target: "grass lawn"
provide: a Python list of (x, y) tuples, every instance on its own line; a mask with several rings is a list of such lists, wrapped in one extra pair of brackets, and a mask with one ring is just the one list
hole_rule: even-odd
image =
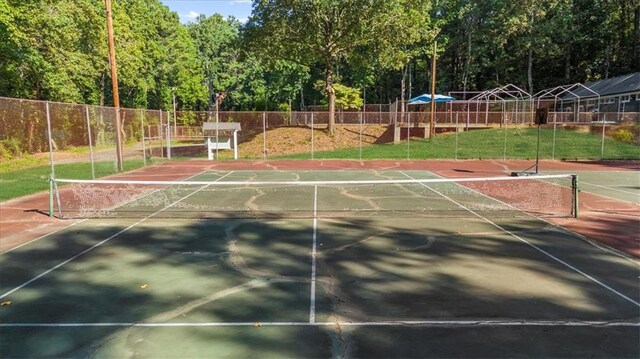
[[(440, 134), (430, 139), (412, 139), (409, 144), (404, 140), (398, 144), (386, 144), (366, 146), (362, 148), (362, 159), (486, 159), (530, 159), (536, 157), (537, 128), (502, 129), (496, 128), (470, 131), (458, 133), (457, 140), (455, 133)], [(604, 156), (601, 155), (602, 139), (600, 135), (577, 131), (563, 130), (557, 129), (554, 140), (554, 129), (542, 129), (540, 136), (540, 159), (640, 159), (640, 146), (615, 140), (605, 136)], [(350, 148), (331, 151), (319, 151), (314, 153), (314, 158), (321, 159), (358, 159), (360, 155), (359, 148)], [(311, 158), (309, 153), (281, 156), (277, 158), (306, 159)]]
[[(50, 165), (43, 165), (19, 170), (0, 172), (0, 202), (41, 191), (48, 190), (49, 186), (48, 180), (51, 170)], [(59, 164), (55, 166), (56, 177), (61, 178), (86, 179), (91, 179), (91, 167), (89, 163), (71, 163), (69, 164)], [(95, 162), (95, 172), (96, 178), (105, 176), (116, 173), (115, 167), (113, 161)], [(127, 160), (122, 164), (127, 171), (144, 166), (142, 160)]]

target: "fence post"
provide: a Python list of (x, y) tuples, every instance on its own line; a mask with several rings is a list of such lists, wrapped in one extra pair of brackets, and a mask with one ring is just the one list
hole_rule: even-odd
[(90, 160), (92, 179), (95, 179), (95, 175), (94, 158), (92, 143), (92, 135), (90, 122), (89, 107), (90, 106), (86, 105), (85, 106), (86, 123), (87, 125), (88, 138), (89, 148)]
[(141, 137), (142, 145), (143, 161), (143, 165), (146, 166), (147, 165), (146, 156), (145, 140), (144, 121), (144, 110), (140, 110), (140, 121)]
[(579, 186), (578, 175), (572, 175), (572, 179), (573, 209), (573, 216), (574, 218), (578, 218), (579, 205)]
[(262, 113), (263, 131), (263, 159), (266, 159), (267, 157), (266, 144), (266, 113), (264, 112)]
[(216, 126), (215, 135), (216, 139), (216, 143), (215, 160), (219, 160), (219, 110), (219, 105), (218, 100), (216, 97), (215, 117)]
[(55, 178), (55, 167), (53, 151), (54, 151), (52, 135), (51, 122), (49, 105), (49, 101), (45, 102), (46, 117), (48, 133), (49, 153), (50, 160), (51, 174), (52, 178)]
[(604, 159), (604, 154), (605, 138), (605, 134), (606, 122), (603, 117), (602, 129), (601, 146), (601, 159)]
[(159, 137), (160, 149), (161, 154), (161, 158), (165, 158), (164, 153), (163, 144), (162, 144), (164, 136), (163, 123), (162, 111), (160, 108), (159, 113), (159, 124), (158, 128), (159, 134), (158, 132)]
[(167, 155), (167, 159), (170, 160), (171, 158), (171, 112), (167, 110), (167, 126), (166, 135)]
[(313, 161), (314, 157), (314, 114), (315, 113), (311, 112), (311, 158)]
[(507, 125), (508, 121), (506, 119), (502, 122), (504, 122), (504, 134), (503, 153), (503, 160), (506, 160), (507, 139)]
[(459, 129), (458, 122), (458, 118), (459, 112), (456, 112), (456, 118), (455, 122), (456, 122), (455, 141), (455, 149), (454, 158), (457, 162), (458, 156), (458, 133)]
[(359, 139), (359, 160), (362, 160), (362, 144), (363, 126), (363, 117), (361, 112), (357, 115), (359, 115)]
[(554, 117), (553, 132), (552, 149), (552, 160), (556, 159), (555, 158), (555, 152), (556, 136), (556, 132), (557, 124), (555, 121), (555, 115)]
[(407, 118), (407, 159), (411, 158), (410, 157), (410, 131), (411, 123), (410, 112), (409, 115)]

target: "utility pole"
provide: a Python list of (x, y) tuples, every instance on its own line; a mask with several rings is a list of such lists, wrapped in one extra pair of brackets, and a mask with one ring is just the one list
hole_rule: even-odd
[(435, 136), (435, 98), (436, 76), (436, 60), (437, 52), (436, 54), (437, 44), (437, 40), (434, 40), (434, 44), (432, 60), (431, 89), (430, 115), (430, 120), (429, 137)]
[(119, 109), (120, 109), (118, 88), (117, 71), (115, 51), (114, 37), (112, 19), (111, 0), (105, 0), (106, 9), (107, 25), (109, 48), (109, 55), (114, 105), (115, 110), (116, 132), (116, 157), (117, 169), (119, 171), (123, 171), (123, 157), (122, 138), (120, 116)]

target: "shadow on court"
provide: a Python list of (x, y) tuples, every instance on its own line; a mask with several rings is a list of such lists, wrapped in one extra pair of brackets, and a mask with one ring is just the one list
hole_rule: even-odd
[[(542, 227), (538, 221), (494, 219), (504, 230), (470, 218), (398, 218), (321, 219), (317, 228), (317, 265), (314, 277), (312, 263), (313, 219), (227, 220), (148, 220), (117, 235), (134, 221), (91, 220), (0, 256), (0, 296), (18, 288), (0, 300), (9, 303), (0, 307), (0, 357), (390, 357), (637, 357), (640, 353), (638, 318), (638, 264), (603, 252), (555, 228)], [(315, 278), (315, 296), (310, 295)]]

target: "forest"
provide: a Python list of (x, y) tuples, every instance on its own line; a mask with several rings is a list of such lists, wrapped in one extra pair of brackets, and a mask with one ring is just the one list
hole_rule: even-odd
[[(437, 53), (436, 92), (483, 90), (512, 83), (532, 93), (556, 85), (599, 80), (640, 70), (640, 2), (634, 0), (254, 0), (251, 18), (245, 23), (218, 15), (200, 16), (193, 22), (182, 24), (177, 13), (171, 11), (158, 0), (112, 0), (121, 107), (170, 109), (175, 101), (179, 110), (211, 110), (218, 95), (220, 108), (227, 110), (275, 110), (304, 109), (312, 104), (346, 108), (370, 104), (385, 104), (430, 90), (432, 56)], [(110, 106), (112, 101), (104, 1), (92, 0), (0, 0), (0, 96)]]

